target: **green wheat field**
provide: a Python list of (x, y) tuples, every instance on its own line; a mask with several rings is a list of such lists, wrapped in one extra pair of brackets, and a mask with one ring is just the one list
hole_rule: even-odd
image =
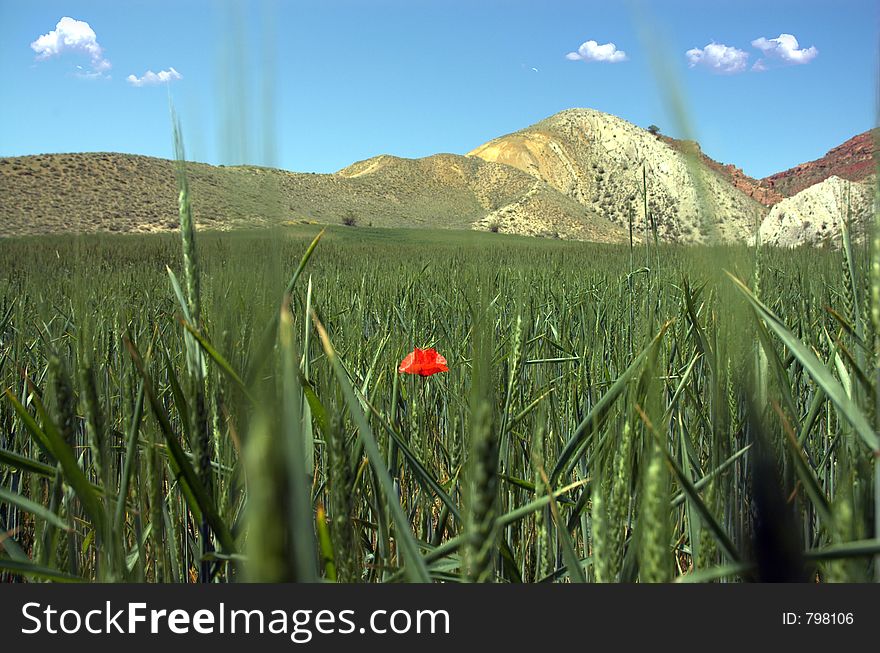
[[(179, 234), (20, 238), (0, 240), (0, 579), (7, 581), (233, 582), (237, 581), (442, 582), (612, 582), (873, 581), (879, 572), (877, 431), (880, 324), (880, 247), (845, 237), (840, 250), (673, 246), (640, 239), (618, 246), (522, 238), (498, 234), (299, 225), (244, 233), (196, 232), (183, 174)], [(398, 374), (398, 363), (415, 347), (435, 347), (448, 361), (449, 371), (425, 377)]]

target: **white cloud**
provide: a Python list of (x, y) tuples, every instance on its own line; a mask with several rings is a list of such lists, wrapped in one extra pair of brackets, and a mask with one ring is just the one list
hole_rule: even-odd
[(590, 40), (583, 43), (576, 52), (569, 52), (566, 56), (567, 60), (589, 62), (593, 61), (598, 62), (616, 63), (626, 61), (628, 58), (625, 52), (617, 49), (615, 43), (599, 44), (594, 40)]
[(182, 79), (182, 75), (171, 66), (168, 70), (164, 70), (157, 73), (149, 70), (142, 76), (138, 77), (132, 74), (127, 77), (127, 81), (132, 85), (137, 87), (153, 85), (156, 85)]
[(765, 72), (768, 68), (765, 59), (758, 59), (755, 63), (750, 69), (754, 72)]
[(816, 47), (812, 46), (808, 48), (800, 48), (798, 41), (794, 35), (782, 33), (777, 38), (769, 39), (763, 37), (753, 40), (751, 43), (754, 47), (762, 51), (765, 56), (777, 59), (789, 64), (805, 64), (810, 62), (818, 55), (818, 51)]
[(103, 56), (103, 49), (97, 41), (96, 33), (87, 22), (78, 20), (68, 17), (63, 17), (57, 24), (54, 30), (40, 36), (29, 45), (37, 54), (37, 60), (45, 60), (68, 53), (84, 54), (89, 56), (93, 70), (89, 73), (84, 73), (83, 76), (101, 76), (111, 68), (111, 63)]
[(730, 74), (742, 72), (746, 69), (749, 57), (748, 53), (735, 47), (719, 43), (711, 42), (703, 48), (692, 48), (685, 53), (690, 67), (693, 68), (698, 66), (707, 68), (714, 73), (723, 74)]

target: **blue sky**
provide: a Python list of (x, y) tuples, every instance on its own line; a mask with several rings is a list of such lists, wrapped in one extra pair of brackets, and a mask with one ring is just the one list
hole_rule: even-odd
[[(669, 88), (679, 88), (689, 116), (689, 133), (700, 141), (706, 154), (760, 177), (813, 158), (875, 124), (877, 108), (878, 8), (868, 0), (688, 0), (574, 1), (420, 0), (223, 2), (216, 0), (0, 1), (0, 71), (5, 85), (0, 110), (0, 156), (79, 151), (115, 151), (170, 157), (169, 88), (181, 117), (189, 158), (214, 163), (254, 163), (301, 171), (328, 172), (382, 152), (413, 158), (439, 152), (465, 153), (493, 137), (522, 128), (562, 109), (581, 106), (616, 114), (643, 127), (655, 123), (672, 136), (686, 135), (669, 109)], [(658, 82), (656, 61), (669, 75)], [(57, 29), (63, 16), (88, 24), (68, 23)]]

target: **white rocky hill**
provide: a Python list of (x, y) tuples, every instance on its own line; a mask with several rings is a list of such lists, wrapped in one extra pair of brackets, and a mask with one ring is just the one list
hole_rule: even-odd
[(643, 196), (643, 178), (647, 185), (648, 214), (655, 218), (660, 240), (676, 242), (744, 241), (755, 232), (767, 209), (700, 161), (700, 157), (687, 155), (645, 130), (618, 117), (589, 109), (571, 109), (559, 113), (520, 131), (494, 139), (470, 152), (470, 156), (515, 167), (546, 183), (588, 208), (595, 214), (621, 226), (627, 226), (632, 218), (637, 233), (643, 233), (646, 225)]
[(874, 178), (859, 182), (852, 182), (833, 176), (781, 201), (774, 206), (762, 223), (759, 231), (760, 243), (784, 247), (834, 245), (839, 241), (843, 222), (849, 216), (853, 238), (858, 239), (864, 237), (873, 214), (873, 200)]

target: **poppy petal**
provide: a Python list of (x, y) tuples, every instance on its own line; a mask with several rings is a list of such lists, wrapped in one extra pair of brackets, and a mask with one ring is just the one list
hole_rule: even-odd
[(448, 368), (446, 359), (432, 348), (423, 350), (416, 347), (411, 353), (406, 356), (400, 364), (398, 368), (399, 373), (417, 374), (421, 376), (429, 376), (439, 372), (447, 372)]
[(399, 373), (410, 373), (410, 369), (413, 365), (415, 360), (414, 352), (407, 355), (400, 364), (398, 370)]

